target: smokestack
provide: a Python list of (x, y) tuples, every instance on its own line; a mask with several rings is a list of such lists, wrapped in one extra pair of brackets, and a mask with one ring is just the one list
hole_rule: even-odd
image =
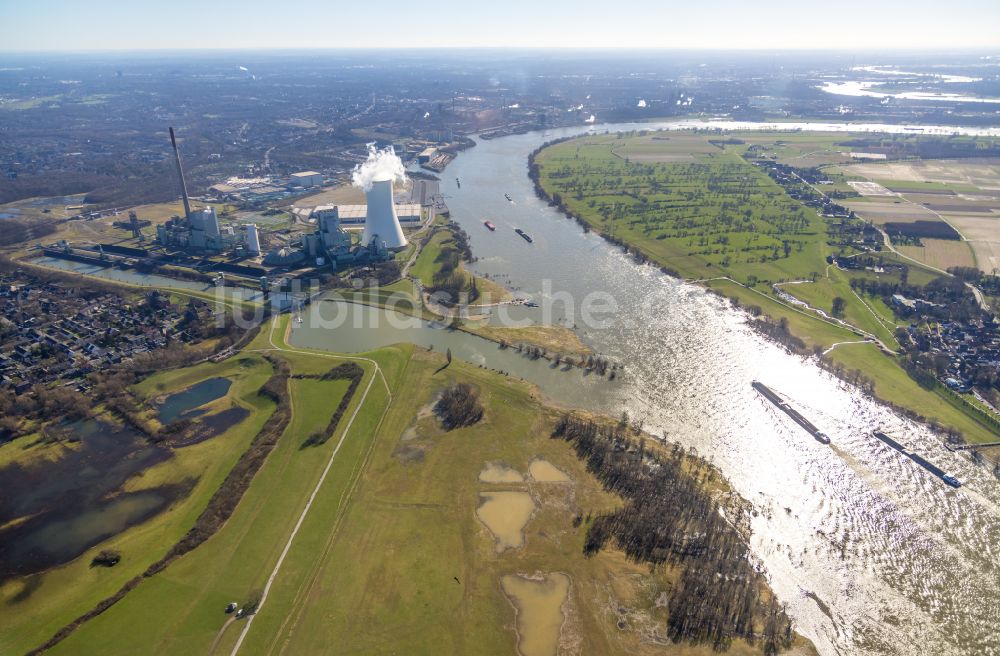
[(189, 200), (179, 154), (177, 146), (173, 127), (169, 127), (169, 133), (175, 157), (175, 161), (178, 175), (180, 180), (181, 186), (185, 218), (189, 218), (191, 214)]
[(362, 244), (366, 246), (370, 244), (373, 237), (377, 236), (379, 241), (384, 242), (389, 250), (400, 250), (408, 244), (403, 235), (395, 209), (391, 179), (373, 180), (370, 187), (366, 193), (367, 203), (367, 210), (362, 239)]

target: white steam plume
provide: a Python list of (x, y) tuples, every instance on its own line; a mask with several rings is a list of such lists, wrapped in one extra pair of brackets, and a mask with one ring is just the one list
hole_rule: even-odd
[(395, 153), (391, 145), (381, 150), (377, 149), (374, 143), (368, 143), (368, 156), (366, 161), (355, 166), (352, 173), (352, 179), (353, 185), (361, 188), (366, 192), (370, 190), (373, 182), (388, 180), (401, 183), (406, 181), (405, 169), (401, 160)]

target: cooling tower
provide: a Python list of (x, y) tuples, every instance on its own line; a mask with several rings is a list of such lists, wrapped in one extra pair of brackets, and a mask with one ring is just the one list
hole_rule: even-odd
[(407, 242), (403, 234), (395, 209), (391, 180), (377, 180), (372, 182), (370, 190), (366, 192), (367, 204), (367, 211), (362, 240), (362, 244), (366, 246), (371, 242), (372, 238), (377, 236), (379, 242), (384, 242), (388, 250), (399, 250), (406, 246)]

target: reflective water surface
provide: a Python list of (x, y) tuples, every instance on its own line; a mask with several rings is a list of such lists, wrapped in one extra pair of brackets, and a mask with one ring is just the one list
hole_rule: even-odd
[[(788, 354), (748, 330), (743, 315), (700, 288), (664, 276), (651, 267), (640, 265), (536, 199), (526, 174), (526, 155), (545, 141), (583, 131), (573, 128), (484, 141), (459, 156), (442, 177), (442, 188), (453, 217), (470, 233), (477, 271), (498, 275), (521, 293), (534, 298), (565, 293), (577, 302), (594, 289), (612, 294), (620, 308), (610, 329), (578, 328), (590, 347), (625, 365), (627, 373), (613, 383), (531, 361), (469, 335), (423, 326), (403, 331), (390, 327), (320, 329), (309, 312), (291, 337), (294, 344), (342, 350), (363, 350), (394, 341), (412, 341), (524, 377), (556, 400), (644, 420), (646, 429), (693, 448), (717, 464), (738, 492), (755, 506), (752, 547), (801, 630), (825, 654), (1000, 654), (1000, 571), (1000, 506), (997, 502), (998, 482), (964, 457), (944, 450), (940, 437), (849, 389), (810, 362)], [(1000, 129), (796, 123), (766, 124), (715, 122), (710, 125), (728, 129), (803, 129), (1000, 135)], [(750, 388), (756, 378), (785, 395), (834, 442), (822, 446)], [(961, 479), (964, 487), (956, 491), (869, 435), (879, 425), (905, 445)], [(695, 120), (668, 123), (601, 126), (594, 131), (703, 126)], [(535, 239), (530, 245), (512, 231), (520, 226)], [(330, 312), (329, 303), (317, 303), (310, 312)], [(481, 225), (486, 218), (498, 225), (494, 234)]]
[[(624, 408), (648, 429), (689, 446), (717, 464), (740, 494), (755, 505), (752, 545), (802, 632), (814, 641), (822, 654), (1000, 654), (1000, 636), (995, 619), (1000, 616), (1000, 509), (996, 503), (997, 481), (965, 457), (944, 450), (940, 437), (864, 397), (802, 358), (790, 355), (747, 329), (744, 316), (704, 290), (640, 265), (536, 199), (526, 174), (526, 155), (544, 141), (574, 133), (573, 129), (484, 141), (457, 157), (441, 183), (453, 216), (471, 236), (477, 271), (499, 275), (524, 294), (540, 300), (549, 279), (551, 295), (567, 291), (575, 300), (596, 289), (611, 293), (620, 308), (610, 329), (579, 329), (584, 339), (596, 350), (626, 365), (621, 381), (581, 384), (579, 372), (547, 376), (548, 367), (523, 367), (516, 374), (537, 382), (552, 398), (618, 414)], [(821, 445), (751, 389), (756, 378), (789, 397), (804, 414), (834, 440), (832, 446)], [(868, 435), (879, 426), (963, 481), (956, 491)], [(373, 333), (364, 330), (328, 331), (328, 348), (343, 348), (350, 339), (367, 343)], [(303, 345), (320, 346), (325, 339), (310, 331), (308, 317), (291, 339)], [(437, 331), (432, 343), (440, 350), (450, 332)], [(529, 245), (512, 231), (519, 226), (534, 237)], [(491, 233), (481, 223), (488, 218), (499, 228)], [(487, 343), (480, 353), (496, 351)], [(628, 125), (621, 129), (656, 127)]]

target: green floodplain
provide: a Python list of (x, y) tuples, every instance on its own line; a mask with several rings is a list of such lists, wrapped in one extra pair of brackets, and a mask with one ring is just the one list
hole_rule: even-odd
[[(284, 339), (292, 318), (286, 315), (270, 322), (250, 344), (227, 360), (155, 373), (132, 388), (149, 405), (209, 380), (228, 379), (232, 384), (209, 410), (235, 406), (247, 411), (242, 421), (210, 439), (171, 450), (171, 457), (127, 480), (123, 493), (194, 480), (191, 491), (154, 516), (94, 545), (69, 563), (0, 584), (0, 653), (28, 653), (140, 576), (117, 602), (80, 625), (49, 650), (57, 654), (230, 654), (242, 636), (239, 653), (491, 653), (554, 654), (560, 645), (578, 645), (587, 653), (713, 653), (712, 640), (671, 642), (669, 596), (683, 587), (684, 567), (636, 561), (612, 543), (591, 556), (584, 553), (595, 518), (622, 510), (626, 501), (606, 490), (571, 445), (550, 437), (561, 416), (523, 382), (406, 344), (354, 356), (290, 347)], [(920, 387), (874, 343), (860, 343), (857, 333), (777, 298), (769, 282), (808, 279), (783, 290), (815, 307), (827, 307), (837, 295), (848, 300), (843, 319), (894, 347), (892, 332), (901, 323), (879, 299), (849, 296), (851, 275), (874, 275), (825, 267), (828, 250), (822, 217), (799, 205), (742, 156), (747, 143), (715, 145), (706, 136), (672, 135), (670, 140), (632, 137), (590, 137), (549, 147), (538, 156), (544, 185), (559, 192), (569, 210), (616, 239), (640, 246), (647, 257), (787, 324), (810, 348), (833, 349), (825, 357), (872, 377), (878, 397), (919, 411), (978, 440), (987, 433), (959, 400)], [(289, 419), (231, 514), (215, 526), (205, 541), (148, 576), (141, 576), (196, 527), (281, 405), (261, 390), (286, 366)], [(475, 386), (485, 409), (482, 422), (446, 432), (432, 410), (439, 393), (459, 382)], [(417, 257), (411, 272), (425, 284), (439, 274), (456, 236), (440, 226)], [(785, 158), (811, 157), (837, 164), (836, 136), (803, 137), (773, 148)], [(0, 462), (41, 463), (59, 458), (65, 444), (0, 445)], [(635, 222), (644, 199), (712, 208), (700, 214)], [(728, 498), (731, 492), (712, 466), (693, 456), (682, 464), (714, 498)], [(354, 300), (381, 305), (383, 293), (402, 292), (412, 303), (412, 313), (427, 314), (407, 280)], [(364, 372), (353, 391), (349, 380), (322, 376), (349, 361)], [(115, 567), (93, 567), (93, 558), (108, 548), (122, 554)], [(228, 616), (225, 605), (251, 606), (265, 601), (253, 618)], [(761, 653), (761, 646), (733, 636), (729, 653)], [(615, 166), (614, 189), (600, 187), (597, 171)], [(910, 279), (928, 281), (941, 274), (911, 264)], [(765, 584), (755, 592), (759, 613), (772, 601)], [(712, 218), (722, 213), (732, 217), (733, 230), (722, 229)], [(587, 182), (580, 193), (569, 168), (578, 166)], [(305, 442), (332, 425), (328, 439), (310, 447)], [(796, 653), (814, 653), (809, 642), (795, 636)]]
[[(224, 396), (211, 402), (214, 407), (233, 403), (249, 411), (245, 419), (219, 436), (174, 450), (171, 458), (136, 475), (124, 487), (134, 489), (195, 477), (194, 489), (164, 512), (95, 546), (68, 564), (1, 585), (0, 653), (28, 653), (139, 575), (139, 582), (103, 612), (81, 623), (46, 654), (229, 654), (242, 636), (239, 653), (493, 653), (554, 654), (559, 644), (578, 644), (588, 653), (713, 654), (712, 641), (671, 643), (664, 632), (669, 611), (662, 601), (684, 575), (684, 565), (651, 566), (628, 557), (612, 543), (594, 554), (584, 554), (589, 528), (598, 516), (623, 508), (623, 499), (605, 489), (568, 442), (551, 436), (563, 412), (546, 406), (529, 384), (405, 344), (354, 357), (290, 347), (284, 340), (292, 318), (288, 314), (271, 321), (245, 349), (226, 360), (159, 372), (135, 385), (132, 391), (152, 403), (208, 380), (232, 380)], [(280, 369), (286, 373), (289, 420), (230, 516), (213, 528), (207, 540), (155, 572), (140, 576), (189, 532), (262, 431), (283, 405), (262, 392)], [(441, 391), (458, 383), (472, 384), (484, 408), (484, 418), (471, 426), (445, 431), (432, 408)], [(730, 497), (726, 483), (711, 465), (680, 450), (680, 470), (711, 499)], [(772, 596), (763, 580), (752, 588), (755, 631), (761, 632)], [(348, 381), (323, 375), (344, 362), (359, 365), (364, 372), (353, 392)], [(731, 654), (761, 653), (762, 646), (736, 636), (726, 640)], [(113, 567), (92, 567), (93, 556), (105, 549), (118, 550), (122, 560)], [(309, 447), (305, 441), (329, 425), (337, 407), (344, 409), (327, 440)], [(256, 614), (239, 618), (224, 612), (228, 603), (259, 606)], [(814, 653), (808, 641), (792, 636), (799, 653)], [(58, 453), (14, 454), (13, 458), (58, 458)]]
[[(556, 205), (588, 227), (633, 250), (673, 274), (704, 285), (787, 326), (789, 334), (802, 341), (801, 351), (820, 353), (832, 369), (860, 373), (871, 382), (874, 396), (962, 434), (969, 442), (995, 441), (1000, 433), (995, 422), (987, 421), (973, 399), (936, 387), (921, 386), (902, 369), (894, 330), (905, 325), (879, 297), (854, 293), (851, 279), (899, 280), (899, 271), (844, 270), (828, 264), (827, 256), (861, 256), (862, 249), (831, 245), (830, 219), (793, 198), (760, 168), (750, 163), (751, 154), (796, 167), (821, 167), (827, 179), (823, 191), (857, 195), (848, 183), (868, 180), (852, 172), (847, 136), (827, 133), (735, 133), (731, 135), (644, 131), (626, 134), (588, 135), (548, 145), (532, 156), (532, 173), (540, 189)], [(944, 273), (885, 249), (875, 255), (888, 264), (906, 264), (910, 284), (926, 284)], [(831, 315), (834, 298), (842, 299), (843, 307), (835, 320)], [(775, 286), (801, 302), (795, 305), (775, 292)]]

